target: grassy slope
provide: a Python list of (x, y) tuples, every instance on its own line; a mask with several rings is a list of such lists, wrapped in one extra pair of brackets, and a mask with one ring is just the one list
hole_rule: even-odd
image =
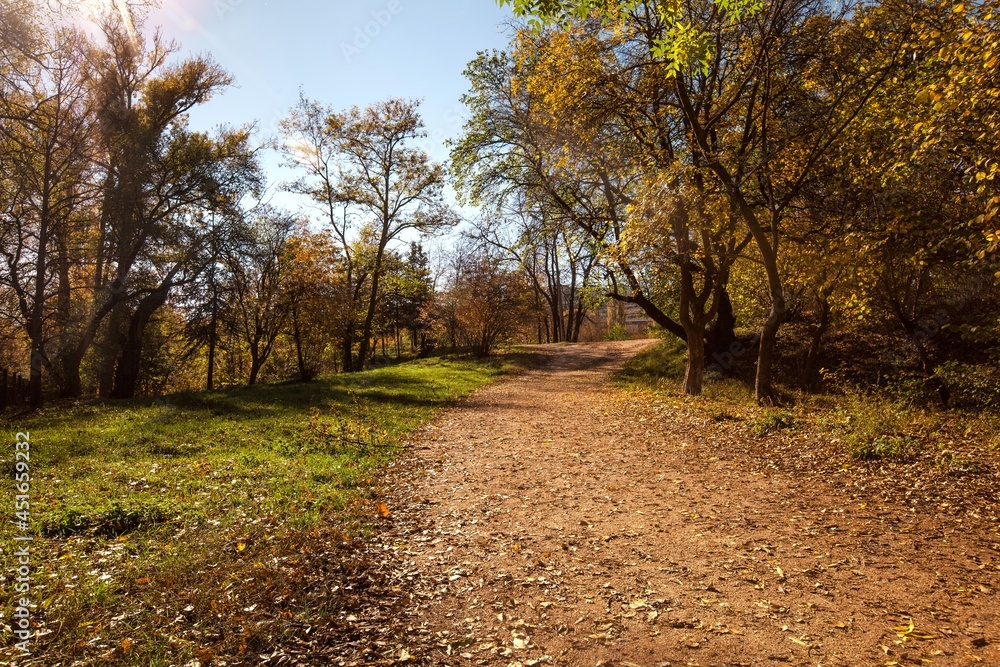
[[(255, 559), (299, 548), (302, 536), (336, 524), (347, 533), (358, 533), (384, 509), (373, 503), (373, 475), (396, 454), (401, 438), (432, 416), (434, 411), (484, 385), (507, 370), (505, 364), (446, 360), (426, 360), (350, 376), (339, 376), (305, 385), (295, 384), (173, 396), (164, 402), (133, 402), (117, 405), (49, 409), (5, 429), (0, 437), (11, 445), (1, 459), (10, 473), (15, 431), (32, 431), (32, 523), (40, 539), (34, 546), (34, 601), (41, 604), (37, 617), (51, 633), (36, 646), (37, 664), (54, 664), (57, 657), (104, 656), (104, 660), (124, 664), (169, 664), (211, 646), (212, 642), (186, 641), (156, 628), (167, 614), (152, 608), (191, 589), (216, 590), (210, 616), (226, 617), (219, 605), (229, 599), (238, 613), (239, 595), (220, 593), (231, 583), (219, 578), (224, 570), (235, 572)], [(256, 651), (251, 636), (223, 644), (223, 652)], [(315, 613), (291, 605), (288, 614)], [(10, 544), (9, 524), (4, 530), (5, 552)], [(10, 613), (9, 600), (4, 600), (4, 616)]]

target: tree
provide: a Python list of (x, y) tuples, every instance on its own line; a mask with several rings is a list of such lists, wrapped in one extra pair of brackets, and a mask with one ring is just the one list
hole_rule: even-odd
[(375, 248), (368, 300), (360, 338), (359, 362), (362, 366), (368, 362), (370, 343), (386, 249), (404, 233), (411, 230), (421, 234), (431, 233), (457, 221), (443, 200), (444, 167), (431, 162), (425, 152), (409, 145), (426, 135), (415, 103), (394, 99), (361, 110), (354, 108), (330, 118), (329, 123), (342, 157), (338, 198), (366, 220)]
[(906, 96), (900, 95), (901, 110), (890, 118), (901, 147), (911, 153), (898, 167), (930, 163), (949, 167), (965, 178), (966, 186), (953, 194), (971, 205), (973, 213), (965, 223), (985, 238), (976, 249), (979, 260), (985, 260), (1000, 248), (1000, 96), (1000, 37), (996, 25), (1000, 4), (995, 0), (971, 3), (931, 3), (923, 7), (911, 46), (916, 72), (905, 85)]
[[(577, 342), (588, 308), (587, 297), (595, 285), (598, 257), (591, 237), (559, 215), (547, 216), (543, 208), (519, 206), (502, 217), (489, 217), (477, 224), (472, 232), (474, 238), (503, 252), (523, 270), (535, 294), (536, 308), (544, 317), (544, 339), (549, 342)], [(541, 343), (543, 325), (538, 323), (538, 338)]]
[(153, 314), (165, 305), (173, 289), (194, 279), (212, 263), (213, 257), (211, 253), (214, 230), (210, 221), (215, 213), (235, 212), (240, 201), (254, 185), (258, 177), (258, 169), (247, 130), (223, 131), (215, 139), (203, 134), (191, 134), (177, 127), (165, 152), (165, 164), (177, 170), (166, 175), (165, 179), (198, 183), (188, 206), (163, 219), (152, 246), (137, 265), (133, 282), (133, 296), (129, 303), (134, 301), (127, 319), (126, 332), (116, 365), (115, 379), (112, 397), (129, 399), (135, 395), (140, 369), (144, 330)]
[(780, 254), (786, 219), (807, 183), (817, 175), (817, 164), (843, 137), (868, 102), (900, 64), (910, 18), (905, 7), (848, 5), (835, 8), (809, 0), (790, 2), (741, 2), (681, 4), (637, 1), (621, 3), (573, 2), (538, 2), (534, 0), (501, 0), (523, 16), (532, 16), (538, 29), (547, 24), (573, 25), (594, 16), (601, 26), (613, 25), (606, 40), (619, 41), (614, 53), (630, 53), (633, 67), (652, 71), (664, 85), (651, 88), (659, 96), (656, 111), (673, 117), (681, 139), (672, 152), (701, 172), (707, 189), (723, 191), (732, 210), (753, 239), (766, 274), (771, 307), (761, 330), (755, 391), (760, 402), (774, 401), (772, 370), (776, 339), (786, 308)]
[[(474, 113), (452, 156), (460, 190), (475, 201), (487, 200), (499, 207), (524, 208), (523, 201), (541, 213), (567, 244), (564, 256), (570, 268), (570, 294), (574, 292), (575, 265), (581, 265), (587, 280), (596, 262), (604, 263), (612, 299), (639, 304), (655, 322), (694, 347), (686, 390), (698, 394), (708, 343), (726, 349), (734, 337), (732, 309), (726, 289), (730, 266), (750, 239), (716, 203), (713, 217), (706, 216), (706, 201), (713, 200), (703, 178), (684, 165), (684, 124), (659, 110), (666, 102), (664, 84), (657, 84), (654, 75), (616, 52), (619, 46), (584, 29), (537, 36), (521, 33), (509, 61), (504, 55), (482, 56), (468, 69), (474, 90), (466, 99)], [(561, 318), (562, 275), (549, 300), (555, 322)], [(557, 249), (544, 244), (544, 256), (558, 259)], [(569, 319), (578, 327), (582, 312)], [(696, 290), (694, 275), (706, 283)], [(677, 312), (680, 323), (668, 311)]]
[(342, 259), (328, 236), (311, 232), (305, 225), (299, 224), (286, 243), (284, 262), (288, 268), (282, 287), (289, 312), (287, 325), (294, 347), (299, 379), (303, 382), (309, 382), (319, 374), (329, 341), (343, 337), (342, 329), (350, 316), (347, 311), (350, 302), (348, 286), (345, 281)]
[[(284, 151), (290, 164), (305, 171), (306, 177), (290, 186), (292, 190), (308, 195), (321, 210), (344, 255), (354, 309), (362, 312), (358, 362), (355, 366), (352, 351), (356, 333), (356, 322), (349, 320), (343, 338), (344, 371), (361, 370), (367, 363), (371, 348), (371, 338), (383, 273), (383, 262), (387, 248), (408, 232), (428, 234), (455, 223), (456, 219), (443, 200), (444, 169), (411, 143), (426, 135), (415, 103), (401, 100), (388, 100), (362, 110), (357, 107), (338, 113), (303, 97), (282, 125), (285, 135)], [(361, 263), (354, 250), (355, 240), (362, 237), (371, 243), (373, 252), (367, 266)], [(366, 301), (361, 294), (366, 288), (368, 293)]]
[[(533, 69), (536, 62), (530, 37), (523, 34), (513, 57), (503, 53), (482, 54), (466, 68), (471, 90), (462, 99), (471, 112), (461, 138), (452, 148), (452, 173), (463, 202), (489, 207), (501, 218), (534, 208), (583, 233), (612, 278), (609, 297), (637, 304), (658, 324), (683, 340), (686, 335), (682, 326), (654, 302), (638, 268), (616, 250), (627, 224), (628, 185), (637, 175), (626, 148), (607, 135), (614, 127), (586, 122), (607, 114), (596, 112), (578, 124), (574, 109), (561, 109), (559, 114), (545, 107), (545, 95), (527, 85), (526, 78), (537, 76), (539, 81), (553, 82), (552, 71), (543, 76)], [(592, 86), (580, 80), (579, 90), (602, 89), (590, 79)], [(592, 59), (586, 55), (575, 62), (590, 63)], [(618, 288), (623, 282), (628, 293)]]
[(379, 305), (376, 329), (385, 349), (385, 340), (391, 337), (397, 360), (402, 354), (404, 330), (409, 333), (409, 346), (413, 351), (420, 348), (419, 335), (424, 328), (421, 317), (424, 308), (434, 294), (429, 258), (420, 242), (412, 242), (407, 255), (403, 256), (394, 251), (387, 253), (383, 294)]
[(436, 316), (450, 331), (453, 341), (480, 357), (490, 356), (498, 344), (508, 341), (519, 335), (530, 320), (530, 288), (523, 273), (515, 268), (506, 266), (505, 258), (484, 246), (459, 248), (453, 260), (453, 270), (447, 290), (438, 300)]
[(291, 310), (286, 283), (290, 270), (288, 244), (297, 221), (288, 215), (265, 207), (249, 214), (243, 237), (229, 248), (225, 258), (232, 282), (230, 310), (233, 318), (231, 325), (250, 353), (251, 361), (247, 383), (251, 386), (256, 384), (278, 338), (284, 330)]
[[(89, 281), (79, 290), (90, 295), (79, 323), (63, 340), (57, 354), (63, 396), (78, 396), (82, 391), (80, 365), (111, 313), (116, 316), (110, 326), (104, 377), (109, 386), (121, 344), (119, 337), (127, 317), (126, 302), (149, 295), (159, 288), (135, 278), (158, 261), (152, 255), (176, 234), (171, 223), (183, 220), (192, 208), (215, 206), (229, 194), (257, 180), (253, 154), (247, 149), (247, 130), (223, 131), (216, 139), (187, 131), (184, 125), (185, 114), (231, 82), (227, 74), (206, 58), (193, 58), (169, 67), (166, 63), (174, 48), (154, 38), (151, 47), (131, 36), (119, 19), (109, 19), (104, 25), (105, 44), (91, 51), (93, 98), (101, 154), (100, 205), (98, 224), (92, 239), (93, 257)], [(169, 268), (162, 274), (172, 278), (178, 274)]]
[(2, 285), (12, 291), (18, 305), (18, 317), (30, 343), (30, 399), (33, 406), (42, 405), (42, 370), (50, 366), (51, 344), (70, 323), (71, 297), (70, 270), (78, 260), (75, 249), (83, 242), (82, 227), (91, 195), (90, 178), (93, 171), (93, 127), (81, 58), (85, 43), (78, 33), (64, 32), (54, 36), (49, 56), (37, 58), (23, 74), (24, 90), (4, 94), (5, 109), (31, 109), (25, 116), (14, 112), (0, 127), (0, 204), (5, 223), (0, 234), (0, 244), (6, 268)]

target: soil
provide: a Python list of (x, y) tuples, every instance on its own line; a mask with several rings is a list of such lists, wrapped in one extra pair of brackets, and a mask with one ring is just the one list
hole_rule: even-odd
[(388, 471), (380, 500), (378, 530), (366, 546), (380, 581), (378, 600), (340, 620), (351, 632), (351, 643), (339, 645), (337, 664), (532, 665), (748, 665), (1000, 665), (1000, 536), (997, 517), (981, 514), (995, 507), (995, 497), (964, 513), (949, 513), (909, 501), (901, 487), (891, 493), (861, 491), (821, 466), (768, 462), (767, 440), (751, 443), (739, 430), (641, 394), (613, 387), (609, 375), (649, 341), (537, 347), (541, 367), (491, 386), (445, 413), (414, 440), (410, 453)]

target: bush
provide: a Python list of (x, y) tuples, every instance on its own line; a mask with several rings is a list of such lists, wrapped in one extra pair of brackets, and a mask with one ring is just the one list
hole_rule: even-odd
[(838, 408), (838, 426), (845, 431), (845, 441), (852, 456), (861, 460), (898, 459), (909, 458), (916, 452), (918, 443), (916, 438), (906, 433), (906, 428), (915, 418), (912, 408), (909, 404), (896, 401), (879, 400), (869, 397), (845, 397), (844, 405)]
[(603, 340), (610, 341), (624, 341), (629, 339), (629, 334), (625, 326), (621, 324), (616, 324), (611, 327), (605, 335)]
[(762, 437), (774, 432), (794, 427), (794, 418), (789, 411), (779, 410), (767, 409), (762, 416), (756, 419), (753, 425), (753, 431), (756, 436)]

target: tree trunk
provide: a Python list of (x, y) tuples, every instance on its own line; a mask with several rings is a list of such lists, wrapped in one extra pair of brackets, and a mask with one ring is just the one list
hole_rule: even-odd
[(116, 371), (116, 363), (120, 356), (123, 349), (124, 337), (122, 330), (125, 317), (126, 304), (122, 301), (115, 306), (108, 319), (108, 324), (102, 340), (98, 342), (96, 351), (99, 358), (97, 367), (98, 383), (98, 394), (103, 397), (109, 397), (113, 394)]
[(920, 333), (916, 333), (914, 325), (909, 325), (907, 328), (913, 342), (917, 349), (922, 369), (925, 376), (925, 382), (927, 386), (937, 393), (943, 408), (948, 409), (950, 404), (951, 392), (945, 381), (936, 374), (929, 352), (921, 337)]
[(117, 399), (130, 399), (136, 397), (141, 367), (142, 350), (145, 329), (154, 313), (165, 304), (169, 293), (169, 287), (161, 287), (142, 299), (130, 319), (121, 354), (118, 360), (111, 397)]
[(374, 318), (377, 305), (381, 267), (385, 248), (384, 244), (380, 244), (375, 260), (375, 267), (372, 273), (372, 283), (366, 315), (364, 322), (358, 358), (358, 370), (363, 370), (367, 367), (369, 360), (370, 345)]
[(64, 351), (59, 357), (60, 377), (60, 398), (68, 399), (80, 397), (83, 393), (82, 380), (80, 370), (86, 349), (82, 351), (77, 348)]
[(214, 373), (216, 361), (217, 339), (217, 314), (215, 302), (213, 300), (213, 307), (209, 329), (207, 383), (207, 390), (211, 392), (214, 388)]
[(347, 324), (341, 341), (342, 363), (342, 371), (346, 373), (354, 372), (353, 352), (354, 340), (354, 332), (355, 326), (353, 320)]
[(29, 380), (29, 403), (32, 408), (37, 408), (41, 407), (43, 402), (42, 385), (42, 377), (44, 362), (44, 351), (39, 344), (33, 342), (32, 347)]
[(777, 334), (784, 317), (785, 307), (784, 297), (780, 294), (772, 294), (772, 306), (769, 315), (762, 328), (755, 382), (755, 394), (759, 403), (766, 405), (774, 404), (775, 398), (772, 381), (773, 373), (773, 363)]
[(682, 391), (686, 394), (698, 397), (702, 393), (705, 363), (705, 356), (704, 329), (699, 326), (692, 326), (688, 332), (688, 346), (685, 373), (682, 387)]
[(736, 339), (735, 329), (736, 319), (731, 299), (726, 288), (722, 286), (717, 317), (708, 335), (706, 342), (706, 354), (710, 357), (715, 354), (724, 354), (728, 352), (732, 344)]
[(248, 379), (248, 386), (255, 386), (258, 381), (259, 374), (263, 365), (263, 361), (260, 357), (258, 344), (251, 346), (251, 366)]
[(102, 305), (97, 306), (98, 296), (94, 297), (90, 306), (91, 310), (87, 315), (86, 326), (74, 344), (66, 337), (57, 355), (60, 360), (61, 375), (60, 398), (79, 398), (82, 394), (82, 383), (80, 370), (83, 360), (90, 349), (99, 332), (101, 324), (104, 320), (125, 297), (117, 282), (106, 288), (108, 294)]
[(565, 307), (567, 313), (566, 324), (566, 329), (564, 335), (564, 339), (568, 342), (575, 343), (574, 336), (574, 332), (578, 327), (576, 326), (577, 304), (575, 266), (571, 264), (571, 268), (574, 272), (569, 288), (568, 301)]
[(679, 315), (680, 323), (684, 330), (687, 345), (686, 366), (682, 390), (687, 395), (698, 396), (702, 393), (705, 362), (705, 329), (704, 300), (699, 298), (695, 285), (691, 254), (693, 250), (687, 216), (679, 205), (673, 215), (674, 236), (680, 259), (680, 274)]
[(814, 390), (819, 384), (819, 371), (818, 366), (822, 345), (823, 338), (829, 329), (831, 308), (828, 300), (822, 299), (820, 303), (820, 320), (811, 340), (804, 367), (804, 380), (809, 390)]
[(563, 293), (561, 279), (561, 268), (559, 262), (559, 253), (557, 244), (553, 242), (552, 259), (552, 274), (551, 288), (553, 292), (554, 326), (554, 334), (555, 342), (564, 342), (566, 339), (565, 333), (566, 329), (565, 314), (565, 310), (563, 306)]
[(300, 381), (306, 383), (312, 381), (312, 373), (308, 371), (306, 367), (300, 326), (297, 305), (292, 309), (293, 335), (293, 340), (296, 351), (297, 364), (299, 373)]

